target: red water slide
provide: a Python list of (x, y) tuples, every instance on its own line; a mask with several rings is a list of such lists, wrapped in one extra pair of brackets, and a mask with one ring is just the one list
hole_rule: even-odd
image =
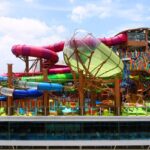
[[(57, 56), (56, 52), (59, 52), (63, 50), (65, 42), (63, 41), (61, 41), (61, 42), (46, 46), (40, 47), (31, 46), (23, 45), (16, 45), (12, 47), (12, 50), (13, 54), (17, 56), (17, 57), (21, 55), (24, 56), (29, 56), (42, 58), (47, 59), (51, 59), (52, 62), (56, 63), (58, 60), (58, 54)], [(126, 33), (121, 33), (123, 34), (119, 34), (113, 37), (107, 38), (98, 38), (99, 40), (108, 46), (110, 46), (123, 43), (127, 41), (127, 37)]]
[(63, 51), (65, 42), (63, 41), (60, 42), (46, 46), (43, 46), (43, 48), (45, 48), (51, 50), (55, 52), (59, 52)]
[(16, 45), (12, 47), (12, 53), (18, 57), (19, 56), (28, 56), (42, 58), (46, 59), (50, 59), (54, 64), (58, 62), (58, 57), (57, 53), (51, 50), (41, 47), (30, 46), (24, 45)]
[[(118, 44), (125, 43), (127, 40), (127, 34), (126, 33), (123, 33), (119, 34), (113, 37), (105, 38), (106, 37), (102, 38), (98, 38), (98, 40), (99, 40), (105, 44), (105, 45), (110, 46), (117, 45)], [(63, 41), (61, 41), (61, 42), (46, 46), (42, 46), (45, 48), (56, 52), (59, 52), (63, 50), (65, 42)]]
[(127, 34), (126, 33), (123, 33), (119, 34), (113, 37), (107, 38), (99, 38), (99, 40), (108, 46), (111, 46), (123, 43), (127, 41)]
[[(47, 60), (52, 60), (50, 61), (54, 64), (57, 63), (59, 58), (58, 57), (57, 52), (59, 52), (63, 51), (65, 42), (63, 41), (61, 41), (61, 42), (46, 46), (40, 47), (31, 46), (23, 45), (16, 45), (12, 47), (12, 53), (18, 57), (19, 56), (29, 56), (34, 57), (43, 58)], [(99, 40), (108, 46), (110, 46), (123, 43), (127, 41), (127, 35), (126, 33), (122, 33), (113, 37), (107, 38), (98, 38), (98, 40)], [(66, 73), (70, 72), (70, 68), (62, 65), (58, 66), (56, 66), (54, 65), (49, 71), (49, 73)], [(23, 75), (25, 74), (18, 73), (17, 76)], [(36, 72), (36, 74), (40, 74), (40, 72)]]
[[(70, 73), (71, 71), (69, 67), (64, 67), (66, 68), (61, 67), (61, 64), (59, 68), (52, 68), (48, 70), (48, 73), (51, 74), (57, 74), (60, 73), (58, 74), (66, 73)], [(30, 72), (27, 74), (24, 72), (20, 72), (13, 74), (17, 77), (28, 76), (34, 76), (32, 75), (36, 76), (34, 75), (40, 75), (43, 73), (41, 72)], [(8, 76), (8, 74), (4, 74), (1, 76)]]
[[(62, 51), (64, 47), (64, 42), (60, 42), (60, 43), (52, 45), (52, 46), (43, 47), (39, 47), (23, 45), (16, 45), (12, 47), (12, 53), (18, 57), (19, 56), (29, 56), (34, 57), (43, 58), (47, 60), (52, 60), (50, 61), (54, 64), (58, 62), (58, 56), (56, 52)], [(64, 65), (53, 65), (51, 69), (48, 70), (49, 75), (50, 74), (63, 73), (68, 73), (70, 72), (70, 68)], [(30, 72), (29, 74), (28, 72), (28, 76), (35, 75), (39, 75), (42, 73), (40, 72), (33, 72), (35, 73)], [(24, 76), (27, 74), (25, 73), (15, 73), (15, 76), (19, 77)]]

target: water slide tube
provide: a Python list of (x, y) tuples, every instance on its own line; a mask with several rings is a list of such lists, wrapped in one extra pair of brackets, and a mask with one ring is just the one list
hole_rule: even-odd
[[(58, 52), (63, 51), (65, 42), (63, 41), (61, 41), (61, 42), (46, 46), (40, 47), (31, 46), (23, 45), (16, 45), (12, 47), (12, 53), (18, 57), (19, 56), (30, 56), (34, 57), (43, 58), (49, 60), (49, 59), (55, 64), (58, 60), (58, 56), (56, 52)], [(99, 38), (97, 39), (101, 41), (108, 46), (119, 44), (127, 41), (127, 35), (125, 33), (121, 33), (123, 34), (120, 34), (110, 38)], [(68, 68), (65, 66), (56, 66), (56, 65), (50, 69), (49, 70), (49, 74), (58, 73), (69, 73), (70, 71), (69, 66)], [(24, 74), (22, 73), (17, 73), (16, 76), (24, 76)], [(38, 72), (34, 74), (35, 75), (38, 75), (42, 73)], [(33, 75), (33, 74), (31, 72), (31, 75)]]
[[(68, 74), (60, 74), (52, 75), (48, 75), (48, 79), (54, 83), (44, 83), (43, 86), (43, 88), (40, 87), (40, 84), (41, 84), (42, 87), (42, 85), (43, 78), (42, 74), (41, 76), (23, 77), (20, 79), (23, 81), (19, 81), (20, 83), (20, 85), (19, 86), (22, 87), (21, 84), (23, 84), (24, 84), (24, 82), (28, 83), (27, 84), (26, 86), (23, 85), (23, 87), (24, 88), (33, 88), (31, 87), (35, 88), (37, 86), (37, 89), (40, 90), (47, 90), (58, 91), (62, 91), (62, 87), (63, 88), (61, 84), (57, 84), (59, 83), (57, 82), (62, 83), (68, 82), (73, 80), (73, 77), (71, 73), (66, 73)], [(113, 83), (109, 83), (107, 84), (109, 87), (113, 87), (114, 85)], [(47, 84), (48, 84), (46, 88), (46, 85), (45, 86), (44, 88), (44, 84)], [(50, 86), (52, 86), (50, 89), (49, 86), (49, 84), (51, 84)], [(78, 75), (75, 76), (78, 78)], [(38, 87), (37, 85), (38, 83), (39, 85)], [(30, 82), (27, 82), (25, 81), (29, 81)], [(42, 82), (42, 83), (39, 83), (41, 82)]]
[[(43, 58), (49, 60), (49, 59), (55, 64), (58, 60), (58, 56), (56, 52), (58, 52), (60, 48), (62, 51), (63, 47), (61, 47), (61, 45), (64, 46), (60, 43), (59, 42), (60, 47), (57, 47), (57, 44), (50, 48), (53, 50), (51, 50), (47, 49), (43, 47), (37, 47), (22, 45), (16, 45), (12, 47), (12, 52), (17, 56), (30, 56), (34, 57)], [(33, 85), (33, 87), (37, 86), (37, 89), (40, 90), (46, 90), (57, 91), (61, 91), (63, 87), (62, 86), (62, 85), (54, 83), (32, 83), (28, 82), (24, 84), (28, 87), (32, 87)], [(49, 72), (49, 73), (53, 74), (51, 73), (63, 73), (70, 72), (70, 71), (69, 67), (65, 67), (63, 66), (62, 68), (58, 68), (58, 67), (50, 69)], [(57, 50), (54, 51), (54, 49), (55, 49)], [(51, 78), (56, 78), (54, 77), (53, 77)], [(19, 73), (18, 75), (20, 75)]]
[(8, 79), (8, 77), (6, 76), (0, 76), (0, 82), (5, 81), (9, 80)]
[[(43, 47), (39, 47), (23, 45), (16, 45), (12, 47), (12, 53), (18, 57), (19, 56), (29, 56), (34, 57), (43, 58), (47, 60), (51, 60), (53, 64), (57, 63), (58, 61), (58, 56), (56, 52), (62, 51), (64, 46), (64, 42), (60, 42), (60, 43), (57, 44), (57, 43), (51, 46)], [(70, 68), (63, 65), (53, 65), (55, 66), (48, 70), (49, 75), (50, 74), (61, 73), (68, 73), (70, 72)], [(16, 73), (15, 76), (20, 77), (18, 76), (23, 76), (26, 74), (22, 73)], [(34, 75), (38, 75), (42, 73), (40, 72), (35, 72)], [(33, 75), (33, 74), (34, 73), (28, 73), (32, 75)]]
[[(61, 41), (61, 42), (46, 46), (40, 47), (29, 46), (23, 45), (16, 45), (12, 47), (12, 51), (14, 55), (18, 56), (22, 55), (23, 56), (29, 56), (43, 58), (49, 60), (47, 59), (51, 59), (52, 62), (55, 63), (58, 61), (58, 55), (55, 53), (62, 51), (64, 48), (64, 41)], [(116, 36), (111, 38), (101, 38), (97, 39), (101, 41), (104, 43), (109, 46), (112, 45), (118, 44), (126, 41), (127, 37), (126, 34), (120, 34)], [(64, 82), (69, 79), (72, 79), (72, 76), (68, 74), (69, 75), (65, 74), (60, 75), (56, 74), (57, 75), (48, 76), (48, 79), (54, 82), (59, 80), (59, 82)], [(65, 67), (60, 68), (56, 67), (49, 70), (49, 73), (66, 73), (70, 72), (70, 69)], [(43, 81), (43, 76), (36, 76), (32, 77), (23, 77), (22, 80), (33, 81), (31, 82), (36, 81), (40, 82)], [(21, 76), (25, 74), (23, 74), (18, 74), (18, 76)]]
[(63, 73), (61, 74), (66, 73), (70, 73), (71, 71), (69, 67), (63, 67), (65, 68), (61, 67), (59, 68), (52, 68), (48, 70), (48, 73), (51, 74), (60, 74)]
[(43, 46), (43, 48), (51, 50), (54, 52), (59, 52), (63, 51), (64, 47), (64, 43), (66, 42), (62, 41), (51, 45), (45, 46)]
[[(57, 83), (52, 83), (40, 82), (43, 81), (43, 77), (41, 74), (40, 76), (24, 77), (20, 78), (22, 79), (22, 81), (18, 81), (18, 86), (21, 88), (35, 88), (39, 90), (43, 90), (56, 91), (62, 91), (63, 87), (61, 84)], [(71, 73), (67, 73), (65, 74), (56, 74), (48, 75), (48, 79), (53, 82), (65, 82), (73, 79), (73, 77)], [(8, 77), (4, 76), (0, 76), (0, 82), (5, 81), (9, 80), (8, 79)], [(29, 82), (22, 82), (24, 81), (31, 81)], [(36, 83), (37, 81), (39, 83)], [(35, 80), (36, 82), (34, 82)]]
[(50, 68), (67, 68), (69, 66), (64, 65), (60, 64), (62, 65), (58, 64), (55, 64), (57, 65), (54, 65)]
[[(48, 70), (48, 74), (57, 74), (70, 73), (71, 71), (69, 67), (61, 67), (61, 66), (60, 64), (60, 68), (53, 68), (52, 66), (52, 68)], [(24, 72), (18, 72), (13, 74), (15, 75), (13, 76), (17, 77), (30, 76), (34, 76), (32, 75), (37, 76), (42, 74), (42, 72), (30, 72), (27, 74)], [(4, 75), (0, 76), (0, 81), (2, 81), (3, 79), (3, 81), (7, 80), (7, 78), (8, 74), (2, 74)]]
[(51, 91), (59, 91), (59, 92), (63, 90), (63, 86), (62, 85), (57, 83), (53, 83), (39, 82), (31, 82), (23, 81), (19, 81), (18, 84), (19, 87), (22, 88), (27, 88), (36, 89), (42, 91), (46, 90)]
[[(107, 38), (99, 38), (97, 39), (106, 45), (109, 46), (113, 46), (114, 45), (123, 43), (127, 41), (127, 34), (126, 33), (122, 33), (120, 34), (119, 34), (113, 37)], [(64, 45), (65, 43), (66, 42), (62, 41), (61, 42), (53, 44), (54, 45), (42, 46), (45, 48), (51, 50), (55, 52), (59, 52), (63, 50), (64, 49)]]
[[(22, 55), (23, 56), (29, 56), (41, 58), (47, 59), (51, 59), (52, 62), (56, 63), (58, 60), (58, 55), (55, 53), (58, 52), (63, 51), (65, 42), (63, 41), (61, 41), (61, 42), (46, 46), (40, 47), (31, 46), (23, 45), (14, 45), (12, 48), (12, 53), (17, 56), (17, 57)], [(123, 34), (120, 34), (110, 38), (98, 38), (98, 40), (99, 40), (108, 46), (119, 44), (120, 44), (127, 41), (127, 34), (125, 33), (121, 33)]]
[(126, 33), (123, 33), (119, 34), (113, 37), (107, 38), (98, 38), (101, 42), (108, 46), (111, 46), (123, 43), (127, 41), (127, 34)]
[[(48, 79), (52, 82), (54, 82), (57, 83), (55, 82), (64, 83), (70, 81), (74, 80), (73, 79), (73, 77), (71, 73), (67, 73), (63, 74), (54, 74), (48, 75)], [(21, 79), (22, 81), (35, 82), (42, 82), (43, 80), (43, 75), (39, 75), (39, 76), (26, 77), (22, 77)]]
[(6, 101), (7, 100), (7, 96), (1, 95), (0, 97), (0, 101)]
[(19, 99), (32, 98), (36, 98), (41, 96), (44, 94), (40, 91), (35, 89), (19, 90), (17, 88), (15, 91), (14, 89), (13, 96), (14, 99)]
[[(42, 91), (46, 90), (51, 91), (61, 91), (63, 90), (63, 86), (61, 84), (55, 83), (43, 83), (45, 82), (41, 83), (31, 82), (22, 81), (18, 81), (18, 86), (21, 88), (31, 88), (29, 89), (24, 90), (18, 89), (20, 90), (15, 89), (15, 90), (8, 88), (2, 87), (1, 89), (1, 93), (4, 95), (9, 96), (8, 94), (12, 92), (13, 90), (13, 94), (12, 95), (14, 99), (22, 99), (27, 98), (31, 97), (29, 98), (34, 98), (38, 97), (42, 95)], [(0, 81), (7, 81), (7, 78), (5, 77), (0, 76)], [(6, 97), (4, 96), (0, 96), (0, 101), (5, 100), (6, 100)]]
[(0, 90), (1, 94), (2, 94), (4, 95), (0, 96), (0, 99), (1, 101), (6, 99), (5, 95), (6, 96), (13, 96), (14, 99), (18, 99), (31, 98), (35, 98), (39, 97), (43, 95), (43, 92), (35, 89), (28, 89), (24, 90), (16, 89), (15, 90), (10, 88), (2, 87)]
[(22, 45), (16, 45), (12, 47), (12, 53), (18, 57), (19, 56), (28, 56), (42, 58), (49, 60), (50, 58), (51, 60), (54, 64), (57, 62), (58, 62), (58, 56), (54, 51), (41, 47), (30, 46)]
[[(61, 84), (53, 83), (39, 83), (33, 82), (19, 81), (18, 84), (19, 87), (24, 88), (31, 88), (29, 89), (24, 90), (20, 89), (15, 89), (15, 90), (8, 88), (3, 87), (1, 88), (1, 92), (3, 95), (1, 96), (0, 97), (0, 101), (4, 101), (8, 98), (6, 96), (9, 96), (10, 93), (12, 93), (13, 98), (16, 99), (34, 98), (36, 98), (43, 95), (42, 91), (46, 90), (53, 91), (62, 91), (63, 87)], [(5, 96), (3, 96), (4, 94)]]
[[(64, 52), (64, 57), (65, 61), (71, 65), (72, 70), (75, 70), (73, 71), (78, 72), (79, 69), (84, 71), (82, 72), (85, 73), (87, 69), (90, 73), (90, 74), (96, 77), (106, 78), (109, 77), (114, 76), (119, 73), (122, 72), (123, 68), (123, 63), (119, 57), (108, 47), (104, 44), (98, 40), (91, 36), (87, 36), (86, 38), (78, 39), (79, 38), (74, 38), (69, 41), (66, 42), (66, 45), (63, 52)], [(78, 57), (82, 63), (77, 63), (77, 62), (74, 51), (75, 47), (77, 47), (78, 55)], [(69, 57), (69, 63), (68, 61), (67, 57), (68, 59)], [(91, 57), (88, 56), (93, 56)]]

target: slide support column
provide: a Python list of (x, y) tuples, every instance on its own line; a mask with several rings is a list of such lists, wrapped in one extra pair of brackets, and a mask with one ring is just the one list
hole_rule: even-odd
[(26, 65), (25, 68), (26, 66), (25, 71), (28, 75), (29, 71), (29, 59), (27, 55), (25, 58), (25, 64)]
[(84, 115), (85, 110), (84, 105), (85, 107), (84, 102), (84, 80), (83, 71), (79, 71), (79, 85), (78, 89), (79, 95), (79, 105), (80, 115)]
[[(48, 91), (44, 91), (44, 96), (43, 94), (44, 98), (44, 114), (45, 116), (49, 115), (49, 100)], [(44, 82), (48, 82), (48, 77), (47, 79), (48, 74), (48, 70), (47, 69), (43, 69), (43, 78)]]
[[(13, 96), (8, 96), (7, 105), (7, 112), (9, 116), (13, 115)], [(8, 88), (12, 88), (12, 64), (8, 64)]]
[(115, 109), (115, 115), (120, 116), (121, 110), (121, 105), (120, 92), (120, 83), (118, 78), (116, 76), (115, 81), (115, 107), (116, 111)]

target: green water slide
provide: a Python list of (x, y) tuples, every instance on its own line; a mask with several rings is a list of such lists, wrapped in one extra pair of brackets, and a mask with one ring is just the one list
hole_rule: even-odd
[[(66, 44), (63, 53), (64, 51), (64, 58), (66, 63), (76, 72), (78, 72), (78, 69), (82, 70), (84, 74), (88, 71), (90, 75), (97, 77), (105, 78), (114, 76), (122, 72), (124, 66), (122, 60), (108, 47), (102, 43), (96, 40), (95, 38), (86, 36), (88, 37), (84, 38), (85, 39), (76, 39), (74, 38)], [(76, 48), (76, 53), (75, 51)]]
[[(48, 80), (49, 78), (50, 82), (55, 83), (63, 83), (71, 81), (73, 81), (73, 77), (71, 73), (67, 73), (63, 74), (54, 74), (48, 75)], [(43, 75), (38, 75), (40, 76), (34, 76), (22, 77), (21, 79), (22, 81), (35, 82), (43, 82)], [(112, 87), (115, 85), (112, 83), (108, 83), (106, 84), (110, 87)], [(78, 78), (78, 75), (75, 76)], [(107, 79), (109, 79), (108, 77)]]
[[(48, 80), (49, 78), (50, 82), (55, 83), (63, 83), (68, 82), (73, 80), (73, 77), (71, 73), (67, 73), (63, 74), (54, 74), (48, 75)], [(22, 77), (21, 79), (22, 81), (37, 82), (43, 82), (43, 75), (38, 75), (40, 76), (36, 76)]]

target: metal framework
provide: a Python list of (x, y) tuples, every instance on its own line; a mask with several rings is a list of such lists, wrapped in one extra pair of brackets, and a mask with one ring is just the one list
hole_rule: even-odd
[[(110, 56), (107, 57), (107, 59), (98, 65), (97, 66), (97, 67), (92, 70), (93, 71), (97, 69), (96, 73), (93, 76), (92, 73), (93, 72), (89, 71), (89, 70), (91, 62), (94, 52), (91, 50), (91, 52), (89, 56), (85, 55), (85, 54), (78, 50), (75, 39), (73, 39), (74, 49), (73, 53), (69, 56), (67, 56), (64, 52), (64, 57), (66, 58), (66, 62), (67, 64), (71, 69), (71, 71), (73, 75), (75, 87), (78, 89), (79, 97), (80, 110), (80, 114), (83, 115), (84, 113), (84, 109), (81, 108), (84, 108), (84, 99), (85, 93), (86, 91), (90, 91), (91, 99), (91, 106), (95, 106), (96, 94), (96, 90), (101, 90), (102, 88), (106, 89), (110, 89), (109, 88), (107, 85), (107, 83), (114, 82), (115, 84), (114, 95), (115, 101), (116, 115), (120, 115), (120, 110), (118, 110), (118, 106), (120, 109), (121, 103), (120, 101), (119, 78), (114, 79), (107, 81), (106, 81), (99, 77), (97, 77), (98, 72), (100, 71), (103, 65), (107, 62), (111, 55), (113, 53), (110, 53)], [(77, 66), (76, 66), (79, 76), (77, 79), (76, 72), (71, 68), (74, 67), (70, 62), (72, 56), (75, 56), (77, 64)], [(83, 55), (88, 58), (88, 66), (86, 67), (80, 57), (80, 55)], [(80, 69), (79, 64), (83, 66), (84, 71)], [(114, 69), (116, 68), (111, 68)]]

